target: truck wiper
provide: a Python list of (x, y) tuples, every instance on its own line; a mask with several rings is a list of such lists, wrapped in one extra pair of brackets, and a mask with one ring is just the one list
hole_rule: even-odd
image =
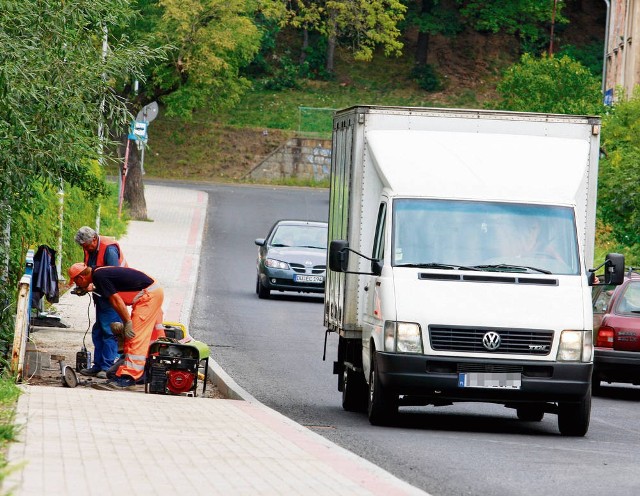
[(491, 265), (479, 265), (473, 266), (478, 270), (490, 270), (510, 272), (512, 271), (519, 272), (525, 272), (529, 270), (546, 274), (552, 274), (552, 272), (548, 270), (535, 267), (531, 266), (525, 266), (505, 264), (495, 264)]
[(466, 270), (476, 271), (481, 270), (475, 267), (471, 267), (460, 265), (451, 264), (433, 263), (405, 263), (403, 264), (396, 264), (396, 267), (405, 267), (428, 268), (436, 269), (453, 270)]

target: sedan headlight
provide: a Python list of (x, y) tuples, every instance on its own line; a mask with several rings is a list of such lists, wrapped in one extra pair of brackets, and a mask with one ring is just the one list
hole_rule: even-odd
[(557, 357), (558, 361), (591, 362), (593, 353), (592, 331), (582, 331), (564, 330), (561, 334)]
[(268, 258), (266, 259), (265, 260), (265, 266), (272, 268), (287, 270), (289, 269), (289, 265), (285, 262), (273, 259)]
[(420, 326), (416, 323), (390, 321), (386, 321), (384, 331), (384, 345), (385, 351), (390, 351), (402, 353), (423, 353), (422, 339)]

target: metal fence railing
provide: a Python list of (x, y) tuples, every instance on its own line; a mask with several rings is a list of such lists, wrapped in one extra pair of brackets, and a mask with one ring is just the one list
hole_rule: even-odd
[(333, 116), (337, 109), (329, 108), (308, 107), (298, 106), (298, 134), (302, 136), (331, 139)]

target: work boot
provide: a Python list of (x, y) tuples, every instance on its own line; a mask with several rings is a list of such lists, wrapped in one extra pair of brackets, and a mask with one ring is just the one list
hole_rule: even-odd
[(93, 387), (97, 389), (117, 391), (118, 390), (136, 390), (136, 383), (134, 379), (128, 376), (123, 376), (121, 377), (117, 377), (113, 380), (107, 381), (106, 383), (93, 385)]
[(94, 365), (90, 368), (81, 369), (80, 372), (81, 375), (90, 376), (96, 376), (101, 372), (100, 368)]

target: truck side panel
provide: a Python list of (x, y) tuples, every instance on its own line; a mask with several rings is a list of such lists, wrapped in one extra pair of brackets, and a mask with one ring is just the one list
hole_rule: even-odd
[[(355, 121), (356, 115), (350, 114), (334, 121), (334, 126), (332, 142), (332, 153), (331, 176), (329, 207), (329, 224), (328, 241), (339, 239), (350, 240), (349, 231), (354, 226), (359, 229), (358, 221), (350, 225), (349, 220), (354, 218), (350, 211), (355, 184), (360, 182), (358, 177), (354, 177), (353, 172), (357, 174), (360, 168), (353, 166), (353, 161), (358, 159), (359, 149), (363, 148), (357, 144), (363, 140), (354, 138), (354, 134), (358, 129)], [(356, 292), (350, 287), (357, 282), (354, 275), (334, 272), (327, 269), (327, 277), (325, 285), (324, 324), (331, 331), (344, 331), (355, 330), (349, 325), (358, 322), (355, 316), (357, 307), (355, 299), (345, 297)]]

